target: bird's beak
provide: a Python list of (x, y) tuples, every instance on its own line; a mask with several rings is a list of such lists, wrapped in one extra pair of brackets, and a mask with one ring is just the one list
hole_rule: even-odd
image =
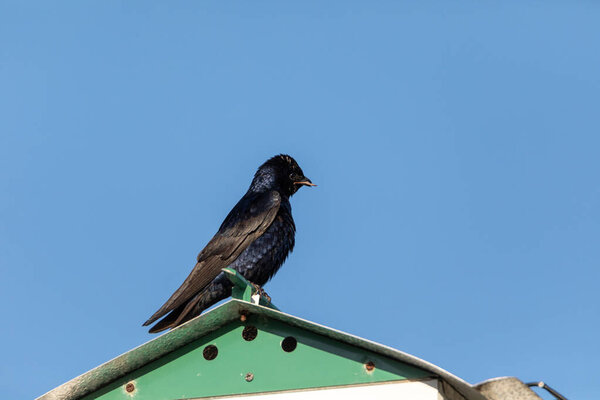
[(312, 183), (311, 180), (305, 177), (303, 177), (301, 181), (294, 182), (294, 184), (300, 185), (313, 186), (317, 186), (317, 185)]

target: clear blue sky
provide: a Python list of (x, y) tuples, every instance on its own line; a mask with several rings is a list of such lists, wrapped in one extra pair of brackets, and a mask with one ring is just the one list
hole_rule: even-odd
[(590, 1), (341, 2), (153, 1), (30, 2), (4, 0), (0, 5), (0, 294), (2, 305), (0, 391), (6, 399), (30, 399), (152, 338), (141, 325), (184, 279), (201, 249), (248, 186), (256, 167), (269, 157), (282, 152), (292, 154), (319, 188), (302, 190), (291, 199), (298, 230), (295, 251), (267, 289), (277, 305), (286, 312), (389, 345), (428, 360), (471, 382), (512, 374), (526, 381), (544, 379), (572, 399), (600, 398), (598, 371), (600, 324), (600, 191), (598, 174), (600, 170), (600, 4)]

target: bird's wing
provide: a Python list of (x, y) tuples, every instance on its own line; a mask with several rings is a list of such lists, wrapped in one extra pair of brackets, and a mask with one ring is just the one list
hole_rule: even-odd
[(274, 191), (248, 196), (244, 196), (227, 216), (217, 233), (200, 253), (197, 258), (197, 263), (189, 275), (182, 284), (162, 307), (145, 322), (143, 326), (147, 326), (190, 299), (215, 279), (222, 269), (229, 265), (255, 240), (263, 234), (273, 221), (279, 209), (281, 198), (279, 193)]

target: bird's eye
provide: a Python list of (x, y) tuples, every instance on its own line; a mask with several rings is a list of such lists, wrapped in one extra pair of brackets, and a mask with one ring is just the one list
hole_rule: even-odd
[(294, 173), (290, 173), (289, 176), (290, 179), (293, 180), (294, 180), (295, 174)]

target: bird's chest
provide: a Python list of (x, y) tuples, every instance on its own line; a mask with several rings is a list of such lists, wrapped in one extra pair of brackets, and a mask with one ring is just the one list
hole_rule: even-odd
[(294, 246), (295, 228), (290, 209), (285, 206), (281, 208), (270, 227), (245, 250), (236, 260), (231, 266), (240, 272), (247, 279), (259, 285), (264, 285), (277, 271), (283, 263)]

